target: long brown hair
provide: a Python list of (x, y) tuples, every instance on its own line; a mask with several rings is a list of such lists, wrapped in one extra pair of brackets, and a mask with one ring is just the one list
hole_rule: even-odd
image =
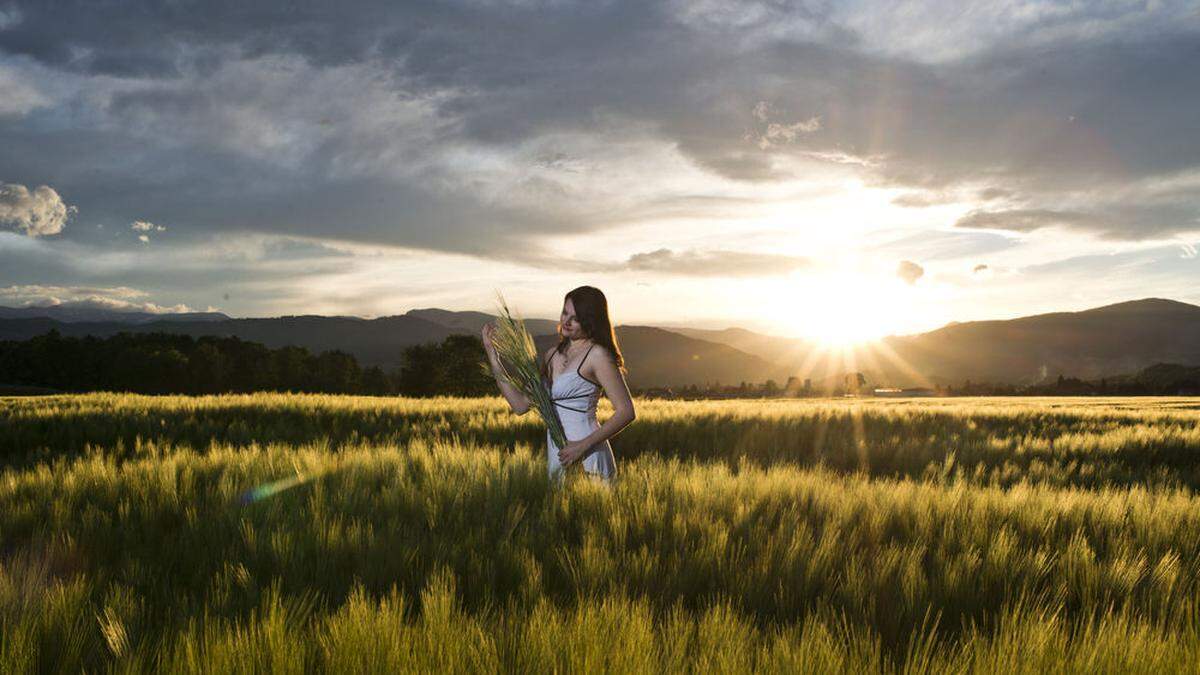
[[(615, 334), (611, 324), (606, 297), (598, 288), (584, 285), (576, 288), (567, 293), (564, 298), (564, 304), (569, 298), (574, 306), (576, 317), (585, 333), (593, 342), (606, 348), (612, 355), (616, 365), (622, 373), (627, 372), (622, 354), (619, 348)], [(564, 354), (570, 340), (562, 334), (561, 323), (558, 327), (559, 341), (555, 348), (558, 353)], [(542, 368), (543, 376), (549, 380), (550, 366), (550, 359), (545, 359)]]

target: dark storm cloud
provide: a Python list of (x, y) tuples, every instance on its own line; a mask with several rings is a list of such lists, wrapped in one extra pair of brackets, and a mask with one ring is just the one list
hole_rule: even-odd
[(1193, 203), (1181, 200), (1174, 203), (1162, 204), (1111, 204), (1103, 211), (1057, 211), (1046, 209), (973, 210), (955, 222), (956, 227), (970, 229), (990, 229), (1026, 233), (1046, 228), (1058, 228), (1092, 233), (1104, 238), (1118, 240), (1150, 239), (1190, 231), (1200, 230), (1200, 199)]
[(130, 245), (127, 238), (117, 247), (63, 241), (49, 242), (27, 239), (11, 233), (0, 232), (0, 267), (3, 283), (33, 288), (40, 285), (68, 286), (129, 287), (164, 292), (167, 298), (194, 296), (188, 303), (202, 306), (213, 301), (215, 294), (208, 291), (214, 283), (243, 288), (258, 287), (265, 284), (294, 282), (305, 274), (331, 274), (345, 271), (345, 257), (297, 251), (288, 246), (266, 241), (259, 250), (249, 250), (243, 242), (230, 251), (212, 252), (212, 242), (162, 247), (153, 253), (148, 247)]
[(779, 275), (810, 266), (812, 262), (803, 257), (722, 250), (694, 250), (678, 251), (662, 248), (653, 251), (635, 254), (629, 257), (624, 267), (631, 270), (693, 276), (768, 276)]
[(960, 218), (956, 223), (957, 227), (972, 229), (995, 229), (1019, 232), (1030, 232), (1047, 227), (1086, 228), (1097, 225), (1097, 218), (1085, 213), (1052, 211), (1043, 209), (1015, 209), (1004, 211), (973, 211)]
[(294, 259), (325, 258), (332, 257), (336, 258), (353, 257), (353, 253), (325, 245), (320, 243), (290, 238), (271, 239), (264, 243), (263, 259)]
[(995, 187), (989, 187), (983, 189), (978, 192), (978, 199), (984, 201), (989, 201), (1013, 196), (1011, 191)]
[[(630, 216), (669, 217), (671, 194), (641, 197), (639, 203), (612, 207), (582, 159), (548, 139), (596, 139), (600, 129), (672, 148), (712, 176), (743, 185), (799, 178), (795, 162), (857, 162), (875, 184), (921, 188), (905, 205), (921, 206), (941, 191), (965, 185), (992, 207), (958, 225), (1027, 231), (1049, 221), (1112, 238), (1144, 238), (1195, 227), (1196, 188), (1180, 188), (1167, 204), (1152, 188), (1125, 193), (1113, 204), (1123, 218), (1098, 217), (1077, 205), (1080, 193), (1200, 168), (1200, 136), (1195, 127), (1200, 59), (1195, 22), (1174, 21), (1153, 33), (1131, 31), (1121, 40), (1079, 32), (1031, 49), (1018, 34), (960, 58), (927, 63), (910, 54), (879, 54), (832, 5), (810, 7), (796, 2), (738, 3), (719, 11), (705, 3), (613, 2), (577, 3), (358, 3), (337, 7), (288, 2), (15, 3), (0, 33), (0, 54), (61, 71), (94, 90), (61, 101), (54, 115), (38, 112), (0, 119), (0, 179), (53, 185), (90, 220), (169, 222), (182, 237), (227, 230), (251, 230), (399, 245), (514, 259), (535, 254), (542, 236), (603, 228)], [(135, 78), (136, 86), (91, 77)]]

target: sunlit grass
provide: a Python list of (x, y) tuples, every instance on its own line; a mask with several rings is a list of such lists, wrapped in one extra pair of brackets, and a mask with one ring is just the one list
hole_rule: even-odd
[(826, 672), (948, 669), (962, 672), (1184, 670), (1200, 656), (1200, 496), (1196, 496), (1197, 400), (1060, 400), (639, 402), (639, 421), (613, 440), (622, 475), (611, 489), (576, 476), (556, 491), (545, 480), (544, 429), (503, 411), (501, 399), (407, 400), (328, 396), (145, 397), (98, 394), (0, 401), (5, 467), (0, 476), (0, 670), (337, 671), (753, 670)]

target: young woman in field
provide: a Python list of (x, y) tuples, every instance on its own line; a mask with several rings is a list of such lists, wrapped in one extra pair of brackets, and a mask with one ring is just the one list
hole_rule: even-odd
[[(624, 378), (624, 361), (611, 325), (606, 298), (598, 288), (582, 285), (566, 294), (558, 327), (559, 339), (556, 345), (541, 355), (540, 365), (543, 378), (549, 387), (568, 440), (566, 447), (558, 448), (547, 432), (547, 455), (550, 477), (558, 477), (566, 467), (580, 462), (587, 474), (609, 480), (616, 478), (615, 458), (608, 440), (635, 419), (634, 406)], [(491, 368), (501, 392), (515, 414), (525, 414), (532, 404), (521, 391), (507, 383), (501, 375), (502, 367), (493, 342), (495, 327), (490, 323), (482, 329), (483, 341)], [(596, 408), (602, 389), (614, 407), (614, 414), (602, 425), (597, 423)]]

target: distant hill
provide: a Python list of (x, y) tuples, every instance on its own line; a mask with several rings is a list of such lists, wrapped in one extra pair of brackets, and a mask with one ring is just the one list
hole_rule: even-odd
[(764, 335), (736, 328), (718, 331), (675, 329), (682, 333), (721, 342), (780, 364), (788, 371), (820, 382), (854, 369), (865, 373), (871, 383), (910, 386), (937, 384), (959, 384), (968, 379), (978, 382), (1030, 384), (1064, 375), (1089, 379), (1132, 373), (1157, 363), (1200, 365), (1200, 307), (1176, 301), (1152, 298), (1120, 303), (1077, 312), (1061, 312), (1004, 320), (955, 322), (930, 332), (909, 336), (893, 336), (846, 353), (823, 353), (816, 345), (800, 340)]
[[(477, 334), (484, 323), (495, 317), (481, 312), (454, 312), (436, 309), (417, 309), (400, 315), (368, 320), (352, 317), (290, 316), (271, 318), (246, 318), (209, 321), (163, 320), (135, 324), (116, 322), (64, 322), (46, 318), (0, 319), (0, 339), (22, 340), (57, 329), (62, 335), (107, 337), (120, 332), (166, 332), (197, 337), (203, 335), (234, 336), (274, 348), (291, 344), (305, 347), (314, 352), (337, 349), (353, 354), (363, 364), (394, 368), (401, 364), (404, 347), (441, 340), (452, 334)], [(702, 385), (712, 382), (730, 383), (786, 378), (786, 372), (770, 362), (722, 344), (691, 338), (658, 328), (624, 325), (615, 329), (628, 362), (631, 387)], [(525, 320), (542, 350), (556, 341), (556, 321), (544, 319)]]
[[(627, 362), (629, 386), (634, 387), (704, 385), (714, 382), (735, 384), (741, 381), (758, 382), (774, 378), (784, 383), (787, 372), (768, 361), (715, 341), (691, 338), (675, 331), (646, 326), (617, 326), (614, 330)], [(455, 330), (477, 334), (485, 323), (494, 319), (494, 315), (478, 312), (454, 312), (437, 309), (421, 309), (408, 312), (405, 316), (418, 316)], [(546, 350), (557, 342), (557, 321), (542, 319), (525, 319), (526, 326), (534, 336), (539, 350)]]
[[(871, 383), (889, 382), (895, 378), (893, 373), (880, 365), (885, 361), (874, 348), (862, 348), (852, 351), (830, 350), (815, 341), (762, 334), (740, 328), (730, 328), (719, 330), (680, 328), (668, 329), (692, 337), (721, 343), (754, 355), (776, 366), (787, 375), (795, 375), (801, 380), (808, 379), (817, 390), (840, 386), (847, 372), (863, 372)], [(780, 382), (786, 382), (786, 376)]]
[[(837, 381), (845, 371), (863, 371), (870, 383), (904, 386), (982, 382), (1032, 384), (1062, 375), (1092, 379), (1136, 372), (1159, 362), (1200, 367), (1200, 306), (1154, 298), (1116, 304), (1079, 312), (1063, 312), (1005, 320), (955, 323), (923, 334), (888, 338), (848, 354), (824, 351), (811, 342), (761, 334), (738, 328), (719, 330), (618, 326), (616, 332), (629, 363), (631, 386), (640, 387), (774, 380), (783, 385), (790, 374), (820, 382)], [(429, 308), (381, 318), (304, 316), (186, 319), (176, 315), (138, 323), (111, 321), (65, 321), (48, 317), (0, 318), (0, 339), (21, 340), (56, 329), (62, 334), (108, 336), (123, 331), (235, 336), (274, 348), (294, 343), (316, 352), (337, 349), (352, 353), (362, 365), (399, 366), (405, 346), (442, 340), (450, 334), (475, 334), (492, 316), (482, 312), (458, 312)], [(556, 322), (548, 319), (526, 319), (543, 349), (553, 342)]]
[[(787, 372), (776, 364), (720, 343), (692, 338), (667, 330), (646, 326), (619, 326), (614, 329), (628, 369), (627, 381), (630, 387), (683, 386), (692, 384), (703, 386), (710, 383), (737, 384), (742, 381), (757, 382), (774, 379), (781, 385), (786, 382)], [(558, 341), (555, 336), (541, 336), (535, 340), (540, 350), (546, 350)]]
[[(478, 334), (482, 329), (483, 325), (495, 319), (495, 315), (472, 311), (452, 311), (433, 308), (411, 310), (404, 315), (420, 318), (441, 325), (453, 330)], [(557, 321), (547, 319), (525, 318), (524, 323), (532, 335), (553, 335), (557, 333)]]
[(997, 382), (1030, 383), (1061, 374), (1088, 379), (1138, 371), (1158, 362), (1200, 366), (1200, 306), (1169, 300), (1154, 298), (1120, 303), (1078, 312), (1060, 312), (1000, 321), (962, 322), (920, 335), (888, 338), (884, 341), (909, 365), (935, 382), (960, 382), (967, 378)]
[(802, 364), (811, 351), (818, 348), (817, 343), (806, 340), (757, 333), (743, 328), (730, 328), (718, 330), (668, 327), (667, 330), (697, 339), (724, 344), (744, 352), (756, 355), (768, 361), (790, 367)]

